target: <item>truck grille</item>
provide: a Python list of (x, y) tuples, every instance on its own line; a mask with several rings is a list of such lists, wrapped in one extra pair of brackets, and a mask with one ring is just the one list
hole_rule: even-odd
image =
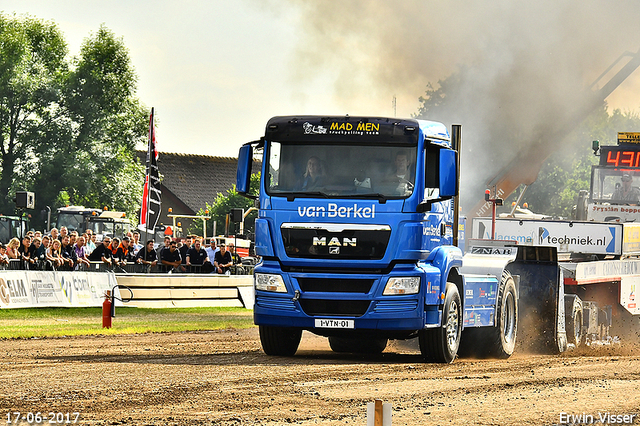
[(302, 292), (321, 292), (344, 293), (361, 293), (366, 294), (371, 290), (374, 280), (370, 279), (357, 279), (325, 278), (297, 278), (297, 280)]
[(312, 316), (349, 316), (358, 317), (364, 315), (368, 309), (371, 301), (365, 300), (334, 300), (312, 299), (300, 299), (299, 301), (301, 307), (306, 314)]

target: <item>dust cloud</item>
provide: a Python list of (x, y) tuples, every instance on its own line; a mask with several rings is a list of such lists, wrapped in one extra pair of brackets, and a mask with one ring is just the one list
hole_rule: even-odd
[[(560, 145), (564, 129), (576, 126), (584, 114), (576, 114), (580, 108), (602, 106), (602, 99), (595, 103), (587, 96), (592, 82), (624, 51), (637, 52), (640, 47), (640, 4), (636, 1), (567, 1), (543, 0), (535, 2), (520, 0), (438, 2), (418, 0), (393, 1), (381, 0), (347, 0), (339, 2), (294, 0), (286, 2), (272, 0), (267, 2), (270, 7), (295, 7), (298, 11), (300, 32), (297, 53), (291, 67), (292, 81), (307, 84), (316, 80), (325, 81), (337, 104), (351, 115), (389, 115), (392, 96), (398, 95), (398, 116), (417, 115), (419, 107), (418, 97), (423, 96), (429, 82), (435, 88), (444, 83), (449, 97), (438, 108), (425, 112), (429, 119), (463, 124), (462, 188), (480, 186), (478, 197), (482, 197), (485, 183), (520, 152), (536, 143)], [(640, 70), (633, 75), (640, 80)]]

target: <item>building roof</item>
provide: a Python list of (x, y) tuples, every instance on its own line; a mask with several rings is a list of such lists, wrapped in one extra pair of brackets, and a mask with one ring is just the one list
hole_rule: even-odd
[[(207, 203), (212, 204), (218, 193), (223, 193), (232, 188), (236, 182), (237, 158), (175, 153), (168, 153), (160, 152), (158, 156), (158, 167), (163, 188), (169, 191), (192, 210), (192, 214), (196, 214), (200, 208), (204, 209)], [(137, 151), (138, 157), (144, 166), (146, 161), (146, 151)], [(254, 162), (254, 171), (257, 166)]]

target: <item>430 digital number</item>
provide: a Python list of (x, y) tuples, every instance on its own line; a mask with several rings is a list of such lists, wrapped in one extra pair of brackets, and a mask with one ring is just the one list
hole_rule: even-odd
[(21, 413), (16, 411), (7, 413), (7, 419), (6, 424), (12, 424), (17, 425), (21, 423), (32, 424), (41, 424), (45, 423), (50, 424), (74, 424), (78, 422), (80, 416), (80, 412), (67, 413), (57, 412), (50, 412), (46, 413), (36, 412)]

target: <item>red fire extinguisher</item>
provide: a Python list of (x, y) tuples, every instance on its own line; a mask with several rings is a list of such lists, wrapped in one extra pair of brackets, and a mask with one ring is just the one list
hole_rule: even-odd
[(111, 293), (108, 289), (105, 294), (105, 299), (102, 306), (102, 328), (111, 328), (112, 323), (111, 312), (112, 303), (111, 300)]

